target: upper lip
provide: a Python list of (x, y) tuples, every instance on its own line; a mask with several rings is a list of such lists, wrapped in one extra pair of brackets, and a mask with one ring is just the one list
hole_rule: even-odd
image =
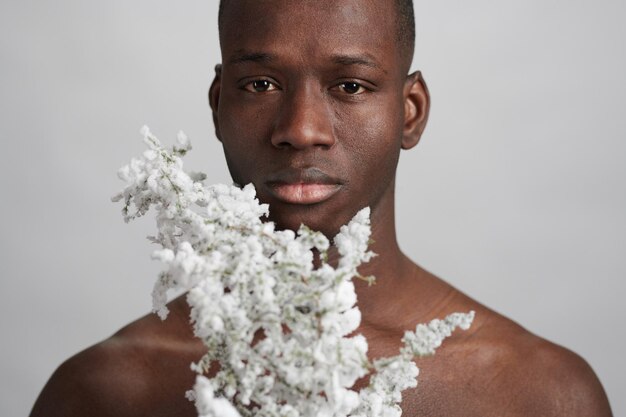
[(270, 175), (267, 181), (266, 181), (268, 185), (290, 184), (320, 184), (337, 185), (342, 183), (339, 179), (335, 178), (316, 167), (309, 167), (305, 168), (288, 168), (280, 170)]

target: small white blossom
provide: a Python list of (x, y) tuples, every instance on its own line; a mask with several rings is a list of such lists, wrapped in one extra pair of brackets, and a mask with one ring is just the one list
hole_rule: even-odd
[[(367, 340), (361, 335), (351, 335), (360, 325), (361, 315), (352, 278), (358, 276), (357, 267), (375, 255), (367, 249), (371, 233), (368, 207), (360, 210), (333, 240), (340, 256), (336, 269), (325, 261), (330, 242), (324, 235), (303, 226), (296, 232), (289, 230), (277, 231), (272, 223), (261, 219), (269, 215), (268, 205), (259, 203), (252, 183), (241, 188), (221, 184), (205, 186), (202, 181), (207, 177), (200, 173), (185, 173), (181, 158), (192, 148), (188, 138), (180, 131), (176, 144), (169, 150), (164, 147), (145, 125), (141, 131), (148, 148), (140, 158), (134, 158), (117, 173), (127, 186), (112, 199), (124, 202), (122, 213), (126, 222), (155, 209), (158, 233), (149, 239), (161, 247), (153, 252), (153, 258), (165, 264), (153, 290), (153, 308), (163, 320), (167, 315), (167, 295), (170, 290), (186, 290), (195, 335), (203, 341), (207, 349), (205, 356), (191, 368), (199, 374), (191, 396), (201, 417), (279, 416), (283, 417), (400, 416), (401, 391), (416, 386), (418, 370), (412, 358), (432, 353), (457, 326), (467, 330), (473, 318), (473, 312), (466, 314), (457, 313), (406, 332), (403, 339), (404, 345), (397, 356), (369, 361), (367, 357)], [(358, 392), (352, 389), (355, 381), (370, 374), (370, 385)], [(214, 361), (220, 362), (220, 371), (210, 377), (205, 376)], [(320, 253), (321, 265), (314, 265), (313, 249)]]
[(196, 379), (196, 383), (194, 387), (196, 408), (198, 412), (199, 417), (241, 417), (236, 408), (227, 400), (223, 398), (216, 398), (214, 395), (214, 390), (213, 386), (209, 380), (199, 374)]

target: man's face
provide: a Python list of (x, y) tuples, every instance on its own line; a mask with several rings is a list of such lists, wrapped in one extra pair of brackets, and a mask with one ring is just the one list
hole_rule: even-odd
[(393, 209), (393, 192), (395, 171), (405, 131), (406, 89), (406, 74), (396, 37), (394, 1), (356, 0), (234, 0), (225, 5), (222, 36), (222, 69), (210, 92), (218, 136), (222, 142), (229, 169), (234, 181), (240, 184), (254, 183), (261, 201), (270, 204), (270, 218), (281, 228), (297, 229), (302, 223), (331, 237), (362, 207), (371, 206), (373, 221)]

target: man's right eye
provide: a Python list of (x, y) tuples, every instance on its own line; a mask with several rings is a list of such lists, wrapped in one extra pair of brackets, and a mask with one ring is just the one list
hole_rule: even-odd
[(262, 79), (263, 80), (257, 80), (247, 83), (244, 87), (247, 91), (259, 93), (265, 92), (272, 91), (277, 89), (276, 85), (270, 81)]

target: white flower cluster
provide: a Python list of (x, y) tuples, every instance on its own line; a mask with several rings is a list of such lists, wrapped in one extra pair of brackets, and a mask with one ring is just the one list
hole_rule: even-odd
[[(161, 246), (152, 256), (165, 264), (153, 291), (154, 310), (165, 320), (167, 313), (167, 291), (173, 289), (186, 290), (195, 334), (204, 342), (208, 353), (192, 367), (199, 375), (189, 398), (194, 399), (200, 416), (317, 417), (330, 416), (400, 416), (401, 391), (416, 385), (418, 370), (412, 359), (417, 355), (430, 354), (455, 327), (468, 328), (474, 313), (452, 315), (443, 321), (434, 321), (405, 334), (399, 355), (370, 362), (367, 357), (368, 344), (362, 335), (350, 335), (358, 328), (361, 318), (352, 277), (359, 277), (357, 267), (374, 256), (367, 248), (370, 233), (369, 208), (361, 209), (348, 225), (343, 226), (333, 242), (341, 257), (336, 268), (325, 262), (330, 243), (324, 235), (302, 226), (298, 231), (276, 230), (274, 224), (261, 218), (268, 215), (268, 206), (257, 201), (253, 184), (242, 187), (220, 185), (204, 186), (202, 174), (189, 174), (183, 171), (181, 157), (192, 148), (182, 131), (174, 148), (166, 150), (145, 126), (142, 133), (149, 149), (120, 170), (119, 175), (128, 185), (112, 199), (124, 202), (123, 212), (126, 222), (145, 213), (152, 207), (156, 208), (158, 235), (149, 239)], [(357, 379), (369, 375), (371, 384), (358, 392), (352, 389)], [(321, 255), (319, 265), (314, 264), (314, 250)]]

